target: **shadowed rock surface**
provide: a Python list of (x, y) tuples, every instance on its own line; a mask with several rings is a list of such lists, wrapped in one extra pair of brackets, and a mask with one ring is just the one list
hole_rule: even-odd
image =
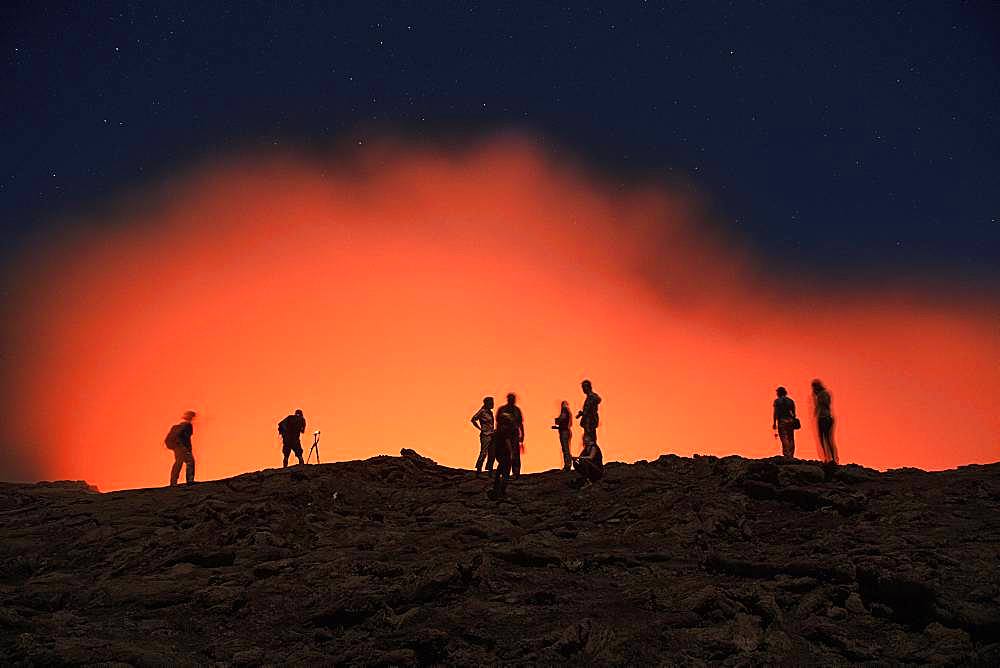
[(321, 664), (504, 663), (743, 665), (766, 663), (830, 665), (867, 661), (1000, 665), (1000, 463), (933, 474), (907, 468), (882, 474), (855, 466), (827, 469), (810, 462), (664, 456), (651, 463), (609, 464), (604, 482), (582, 490), (570, 489), (562, 472), (526, 475), (509, 486), (509, 502), (492, 502), (484, 495), (489, 482), (404, 451), (402, 456), (259, 472), (189, 487), (96, 493), (83, 483), (0, 484), (0, 664), (88, 664), (104, 662), (138, 665), (305, 663)]

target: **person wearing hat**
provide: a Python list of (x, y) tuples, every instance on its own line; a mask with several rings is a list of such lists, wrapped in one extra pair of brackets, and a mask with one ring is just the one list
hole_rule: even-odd
[(194, 411), (189, 410), (184, 413), (181, 422), (171, 427), (165, 440), (166, 446), (174, 452), (174, 461), (170, 476), (170, 485), (175, 486), (178, 482), (181, 468), (186, 466), (186, 484), (192, 484), (195, 480), (195, 461), (192, 446), (193, 426), (192, 422), (197, 415)]

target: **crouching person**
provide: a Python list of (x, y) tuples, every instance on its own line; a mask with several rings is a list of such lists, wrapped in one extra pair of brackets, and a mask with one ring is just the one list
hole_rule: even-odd
[(584, 448), (578, 457), (573, 459), (573, 464), (575, 469), (579, 475), (579, 479), (576, 482), (576, 486), (582, 486), (596, 482), (602, 479), (603, 475), (603, 457), (602, 452), (595, 439), (586, 433), (583, 440)]

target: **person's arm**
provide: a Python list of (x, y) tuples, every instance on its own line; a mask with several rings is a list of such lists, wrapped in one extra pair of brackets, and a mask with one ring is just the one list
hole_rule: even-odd
[(478, 430), (482, 431), (482, 427), (479, 423), (480, 413), (478, 410), (472, 417), (470, 421), (472, 425), (478, 429)]
[(306, 429), (306, 421), (303, 416), (303, 419), (301, 420), (300, 429), (300, 433), (304, 433)]
[(519, 442), (523, 443), (525, 438), (524, 423), (523, 413), (518, 409), (518, 424)]
[(790, 414), (791, 418), (796, 418), (796, 409), (794, 400), (788, 399)]

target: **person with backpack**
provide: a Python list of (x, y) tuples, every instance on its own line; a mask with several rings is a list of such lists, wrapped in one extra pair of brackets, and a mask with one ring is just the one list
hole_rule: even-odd
[(772, 428), (781, 443), (783, 456), (787, 459), (794, 459), (795, 444), (794, 439), (794, 432), (800, 424), (796, 415), (795, 402), (787, 394), (786, 387), (780, 386), (776, 390), (777, 397), (773, 403), (773, 411)]
[(300, 435), (306, 430), (306, 423), (302, 409), (297, 409), (294, 413), (287, 416), (280, 421), (277, 426), (282, 442), (283, 467), (287, 467), (290, 453), (294, 452), (298, 460), (298, 464), (304, 464), (303, 457), (303, 449), (300, 440)]
[(570, 443), (572, 439), (572, 415), (570, 411), (568, 402), (564, 400), (561, 404), (560, 414), (555, 418), (553, 426), (551, 428), (558, 431), (559, 439), (563, 458), (564, 466), (563, 470), (568, 471), (572, 470), (572, 457), (570, 451)]
[(171, 486), (177, 485), (182, 466), (186, 466), (186, 481), (188, 485), (195, 483), (195, 460), (193, 456), (192, 438), (193, 434), (193, 421), (196, 416), (194, 411), (189, 410), (184, 413), (181, 422), (171, 427), (165, 439), (166, 447), (174, 452), (174, 462), (171, 470), (170, 481)]

